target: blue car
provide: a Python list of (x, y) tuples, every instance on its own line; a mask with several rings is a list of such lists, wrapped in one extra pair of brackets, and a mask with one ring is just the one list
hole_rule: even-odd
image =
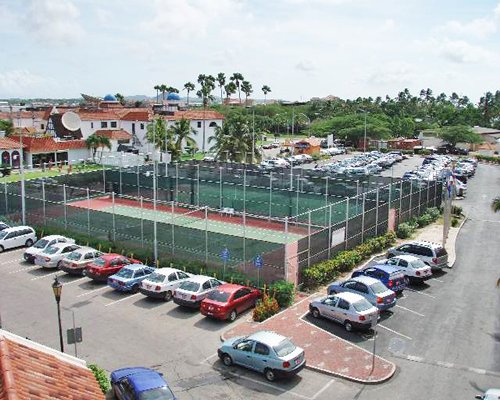
[(112, 372), (110, 377), (112, 390), (115, 397), (120, 400), (141, 400), (152, 399), (175, 400), (176, 398), (161, 374), (153, 370), (142, 367), (132, 367), (119, 369)]
[(404, 274), (401, 270), (396, 267), (388, 265), (382, 264), (375, 264), (377, 265), (370, 266), (352, 273), (352, 277), (364, 276), (368, 276), (377, 279), (383, 283), (387, 288), (395, 292), (401, 292), (407, 287), (408, 281)]
[(119, 291), (136, 293), (139, 289), (141, 281), (147, 278), (155, 269), (151, 267), (141, 264), (131, 264), (121, 268), (119, 272), (109, 277), (107, 282), (110, 287)]

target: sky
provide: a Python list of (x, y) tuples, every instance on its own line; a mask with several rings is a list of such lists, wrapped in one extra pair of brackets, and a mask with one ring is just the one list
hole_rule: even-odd
[(424, 88), (431, 88), (434, 94), (455, 92), (476, 102), (485, 92), (500, 89), (500, 1), (478, 0), (170, 0), (0, 0), (0, 98), (74, 98), (83, 93), (102, 97), (106, 94), (119, 92), (125, 95), (155, 95), (154, 86), (161, 83), (181, 89), (187, 81), (196, 82), (198, 74), (240, 73), (253, 84), (255, 98), (263, 98), (262, 85), (272, 87), (268, 98), (296, 101), (332, 95), (345, 99), (361, 97), (394, 97), (407, 87), (415, 96)]

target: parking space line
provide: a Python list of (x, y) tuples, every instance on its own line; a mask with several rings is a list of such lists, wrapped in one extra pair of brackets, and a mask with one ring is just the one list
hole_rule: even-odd
[(396, 305), (394, 306), (399, 308), (415, 314), (419, 316), (424, 317), (424, 315), (415, 311), (399, 305)]
[(407, 287), (406, 290), (408, 290), (415, 293), (425, 296), (435, 299), (436, 299), (436, 297), (428, 294), (427, 293), (423, 293), (420, 291), (415, 290)]
[(330, 381), (325, 384), (322, 388), (315, 393), (311, 399), (314, 400), (330, 386), (331, 384), (335, 382), (334, 378), (333, 380), (332, 378)]
[(31, 281), (33, 281), (43, 279), (47, 277), (49, 277), (54, 276), (61, 273), (60, 272), (59, 270), (56, 272), (45, 275), (36, 277), (31, 279)]
[(79, 282), (88, 278), (84, 277), (81, 277), (81, 278), (65, 283), (62, 285), (66, 286)]
[(18, 258), (20, 259), (15, 259), (7, 261), (5, 261), (1, 263), (0, 264), (1, 266), (6, 265), (22, 261), (25, 259), (21, 258)]
[(76, 297), (80, 297), (85, 296), (98, 291), (105, 289), (109, 289), (109, 287), (107, 286), (102, 286), (102, 287), (92, 290), (76, 296)]
[(379, 324), (377, 324), (377, 327), (380, 327), (385, 329), (393, 333), (403, 337), (409, 340), (412, 340), (412, 338), (410, 337), (393, 330), (383, 325)]
[(37, 265), (33, 266), (32, 266), (19, 269), (14, 271), (10, 271), (9, 274), (19, 273), (20, 272), (33, 270), (39, 268), (41, 268)]
[(105, 305), (105, 307), (116, 304), (125, 300), (136, 297), (142, 294), (140, 293), (135, 293), (137, 294), (130, 295), (126, 297), (120, 299), (112, 302)]
[(434, 280), (441, 283), (444, 283), (444, 281), (436, 278), (430, 278), (430, 280)]
[(218, 353), (215, 353), (211, 355), (206, 358), (199, 363), (201, 364), (206, 363), (210, 365), (208, 362), (210, 359), (218, 355)]

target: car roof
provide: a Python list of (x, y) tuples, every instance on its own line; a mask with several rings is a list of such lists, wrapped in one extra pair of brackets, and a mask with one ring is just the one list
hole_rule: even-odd
[(349, 292), (342, 292), (334, 295), (335, 296), (343, 299), (351, 303), (357, 302), (358, 301), (362, 299), (364, 299), (364, 297), (358, 294)]
[[(97, 251), (97, 250), (91, 247), (85, 246), (81, 246), (81, 247), (73, 251), (78, 252), (79, 252), (83, 253), (89, 251)], [(67, 243), (65, 244), (69, 244), (71, 243)]]
[(147, 265), (141, 264), (136, 263), (134, 264), (130, 264), (123, 267), (125, 269), (134, 270), (134, 271), (142, 268), (146, 266)]
[(386, 264), (375, 264), (377, 265), (370, 266), (364, 269), (371, 268), (375, 268), (383, 271), (389, 274), (391, 274), (397, 272), (401, 272), (401, 271), (398, 267)]
[(104, 259), (109, 259), (117, 257), (126, 257), (116, 253), (106, 253), (100, 256), (100, 257)]
[(162, 267), (164, 268), (159, 268), (155, 270), (156, 275), (157, 274), (168, 275), (173, 272), (183, 272), (178, 269), (170, 267)]
[(348, 279), (351, 281), (355, 281), (366, 284), (367, 285), (371, 285), (374, 283), (380, 282), (379, 281), (379, 280), (372, 277), (360, 275), (360, 276)]
[(45, 236), (40, 239), (44, 239), (49, 240), (55, 239), (62, 238), (68, 239), (67, 237), (60, 235), (47, 235), (49, 236)]
[(229, 293), (233, 293), (242, 288), (246, 288), (246, 286), (240, 285), (238, 284), (227, 283), (220, 285), (217, 287), (217, 291), (221, 291)]
[(136, 392), (141, 392), (147, 390), (161, 387), (166, 385), (165, 381), (159, 373), (151, 369), (140, 367), (134, 368), (125, 368), (114, 372), (115, 375), (121, 378), (127, 376), (128, 379), (133, 386)]
[(10, 232), (19, 230), (24, 229), (28, 229), (35, 230), (32, 227), (28, 226), (17, 226), (15, 227), (9, 227), (4, 230), (6, 232)]
[(287, 338), (286, 337), (275, 332), (271, 331), (259, 331), (247, 337), (249, 338), (248, 339), (254, 340), (268, 345), (272, 347), (277, 345)]
[(414, 244), (423, 246), (427, 247), (436, 248), (442, 247), (441, 244), (433, 242), (427, 241), (412, 241), (411, 244)]
[(496, 388), (492, 388), (488, 389), (485, 393), (485, 394), (490, 395), (498, 395), (500, 399), (500, 389)]
[(56, 243), (50, 246), (50, 247), (55, 248), (62, 248), (68, 246), (77, 246), (76, 244), (72, 243), (62, 242), (64, 243)]
[(215, 278), (207, 276), (201, 275), (196, 275), (191, 277), (190, 276), (189, 281), (200, 283), (206, 282), (208, 280), (215, 279)]
[(414, 261), (421, 260), (417, 257), (412, 255), (402, 254), (404, 255), (398, 255), (392, 258), (402, 259), (408, 262), (412, 262)]

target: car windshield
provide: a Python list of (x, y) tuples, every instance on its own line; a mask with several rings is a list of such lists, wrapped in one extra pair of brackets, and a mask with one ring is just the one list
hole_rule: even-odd
[(409, 264), (411, 268), (418, 269), (426, 266), (426, 265), (422, 260), (418, 259), (416, 260), (414, 260), (410, 263)]
[(67, 259), (75, 261), (81, 260), (80, 259), (82, 255), (82, 254), (76, 251), (72, 252), (67, 256)]
[(139, 393), (138, 398), (138, 400), (170, 400), (175, 399), (174, 395), (170, 389), (168, 387), (164, 386), (165, 387), (157, 388), (145, 391)]
[(60, 248), (52, 246), (51, 246), (49, 247), (45, 250), (46, 255), (47, 254), (53, 254), (57, 253), (60, 249)]
[(129, 269), (125, 268), (122, 268), (116, 275), (118, 277), (129, 279), (133, 277), (133, 271)]
[(33, 247), (36, 248), (41, 249), (46, 247), (49, 242), (48, 240), (44, 239), (40, 239), (35, 243)]
[(167, 276), (154, 272), (156, 273), (152, 273), (147, 279), (152, 282), (157, 283), (163, 283), (166, 277)]
[(187, 282), (183, 282), (179, 287), (179, 289), (182, 289), (188, 291), (194, 292), (198, 292), (200, 285), (199, 283), (190, 281), (185, 281)]
[(353, 304), (354, 309), (359, 312), (366, 311), (373, 307), (365, 298), (354, 303)]
[(296, 349), (296, 346), (288, 339), (284, 339), (284, 340), (280, 342), (277, 346), (274, 347), (274, 350), (279, 357), (283, 357), (286, 356), (291, 353)]
[(103, 258), (99, 257), (93, 261), (94, 266), (99, 267), (104, 267), (105, 265), (105, 260)]
[(377, 294), (385, 292), (388, 290), (386, 286), (382, 283), (381, 282), (377, 282), (375, 283), (374, 283), (370, 286), (373, 292), (373, 293)]
[(227, 302), (228, 298), (229, 300), (230, 293), (229, 293), (222, 291), (214, 291), (210, 293), (209, 293), (207, 297), (211, 300), (223, 303)]
[(6, 238), (4, 237), (6, 236), (8, 232), (7, 233), (4, 229), (3, 231), (0, 231), (0, 239)]

